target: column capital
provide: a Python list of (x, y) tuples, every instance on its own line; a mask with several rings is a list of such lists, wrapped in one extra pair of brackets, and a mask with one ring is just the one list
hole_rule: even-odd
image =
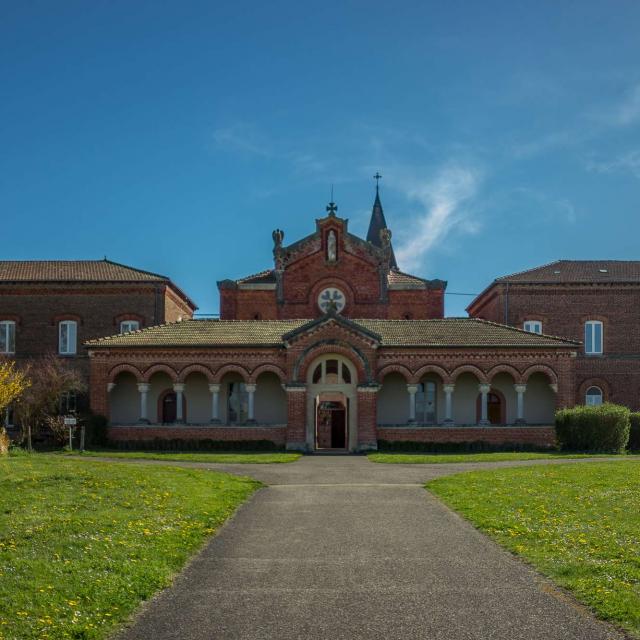
[(152, 386), (148, 383), (138, 383), (137, 386), (139, 392), (144, 393), (148, 392), (150, 390), (150, 386)]
[(212, 393), (219, 393), (221, 389), (221, 384), (215, 383), (211, 383), (213, 384), (209, 384), (209, 391)]
[(446, 393), (453, 393), (455, 389), (455, 384), (451, 383), (447, 383), (443, 384), (443, 391)]
[(254, 393), (256, 390), (256, 386), (258, 386), (254, 383), (252, 384), (245, 384), (245, 390), (249, 393)]
[(173, 390), (176, 392), (183, 392), (185, 388), (185, 384), (183, 383), (174, 383), (173, 386)]
[(407, 384), (407, 392), (412, 395), (414, 395), (418, 392), (419, 388), (419, 384)]
[(555, 392), (553, 393), (558, 393), (558, 385), (555, 383), (553, 383), (548, 386)]
[(107, 384), (107, 392), (109, 393), (115, 388), (116, 384), (115, 382), (110, 382), (108, 383)]
[(478, 385), (479, 392), (484, 394), (489, 393), (491, 389), (491, 385), (489, 384), (482, 383)]
[(514, 387), (516, 393), (525, 393), (527, 385), (525, 384), (515, 384)]

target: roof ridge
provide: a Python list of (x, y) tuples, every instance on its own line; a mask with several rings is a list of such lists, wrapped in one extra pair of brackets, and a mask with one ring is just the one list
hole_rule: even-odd
[(557, 259), (550, 262), (534, 267), (511, 273), (494, 279), (494, 282), (502, 281), (509, 278), (527, 273), (548, 267), (555, 264), (566, 262), (566, 260)]
[[(482, 323), (507, 329), (522, 334), (530, 334), (534, 333), (524, 329), (510, 325), (503, 324), (491, 321), (481, 318), (468, 318), (470, 319)], [(582, 342), (565, 337), (542, 333), (536, 333), (533, 335), (536, 335), (564, 342), (572, 342), (576, 344), (582, 344)]]

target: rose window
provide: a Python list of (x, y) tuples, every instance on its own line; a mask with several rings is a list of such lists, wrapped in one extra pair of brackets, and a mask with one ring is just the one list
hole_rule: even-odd
[(325, 313), (332, 311), (339, 313), (344, 309), (346, 302), (344, 294), (338, 288), (329, 287), (321, 291), (318, 297), (318, 307)]

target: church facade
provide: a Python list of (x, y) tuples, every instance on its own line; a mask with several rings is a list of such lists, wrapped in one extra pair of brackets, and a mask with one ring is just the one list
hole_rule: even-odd
[(339, 217), (332, 202), (312, 234), (287, 246), (282, 230), (273, 231), (273, 267), (242, 279), (219, 281), (221, 319), (189, 319), (86, 342), (91, 364), (91, 402), (93, 410), (110, 418), (110, 439), (147, 441), (160, 438), (227, 440), (268, 440), (292, 450), (324, 450), (365, 451), (377, 448), (379, 441), (471, 442), (552, 444), (554, 409), (573, 404), (574, 361), (580, 343), (479, 319), (443, 317), (446, 282), (421, 278), (399, 271), (378, 192), (366, 240), (349, 233), (347, 220)]

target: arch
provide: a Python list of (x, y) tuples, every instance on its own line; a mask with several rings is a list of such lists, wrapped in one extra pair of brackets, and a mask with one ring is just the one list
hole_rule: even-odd
[(477, 378), (480, 383), (488, 383), (488, 381), (486, 373), (474, 365), (462, 365), (457, 367), (451, 372), (450, 377), (451, 381), (455, 382), (460, 375), (464, 373), (472, 373)]
[(189, 374), (196, 372), (204, 374), (207, 379), (211, 384), (214, 377), (212, 372), (209, 368), (204, 365), (198, 364), (193, 364), (182, 368), (178, 376), (178, 382), (184, 382)]
[(228, 373), (237, 373), (242, 377), (243, 382), (247, 383), (250, 377), (248, 372), (243, 366), (235, 364), (227, 364), (229, 365), (224, 365), (217, 370), (216, 371), (213, 377), (213, 381), (216, 383), (220, 383), (223, 377)]
[(556, 372), (550, 367), (546, 365), (541, 364), (537, 364), (529, 367), (523, 372), (522, 377), (523, 382), (527, 382), (530, 377), (533, 373), (542, 373), (546, 374), (549, 380), (550, 384), (558, 384), (558, 378)]
[(406, 366), (399, 364), (389, 364), (379, 370), (376, 377), (378, 382), (382, 383), (385, 376), (391, 373), (398, 373), (404, 377), (407, 383), (412, 382), (412, 375), (410, 370)]
[(249, 380), (250, 383), (255, 383), (258, 377), (263, 373), (267, 372), (271, 372), (278, 376), (281, 382), (284, 383), (286, 382), (286, 374), (284, 370), (277, 365), (269, 364), (264, 364), (258, 366), (254, 368), (250, 375)]
[(360, 378), (359, 382), (373, 382), (372, 372), (368, 361), (358, 348), (348, 343), (338, 340), (333, 339), (329, 339), (312, 344), (303, 351), (298, 358), (293, 368), (293, 382), (305, 382), (308, 368), (313, 361), (321, 355), (332, 354), (342, 355), (351, 361), (355, 367)]
[(452, 379), (449, 373), (443, 368), (437, 365), (433, 364), (428, 364), (419, 368), (412, 376), (411, 381), (415, 383), (419, 383), (423, 376), (429, 373), (434, 373), (438, 375), (441, 379), (444, 384), (449, 383)]
[[(351, 359), (332, 350), (331, 352), (316, 356), (306, 368), (306, 375), (308, 384), (318, 384), (311, 377), (315, 378), (315, 374), (319, 369), (324, 373), (329, 362), (334, 361), (337, 363), (337, 368), (335, 373), (338, 377), (339, 382), (330, 383), (324, 379), (320, 384), (346, 384), (348, 385), (357, 384), (358, 369)], [(345, 376), (345, 367), (349, 375)], [(322, 363), (326, 363), (324, 368)], [(329, 375), (328, 371), (325, 375)]]
[(115, 365), (109, 372), (108, 377), (108, 382), (114, 382), (116, 377), (123, 372), (128, 372), (133, 374), (138, 382), (143, 382), (143, 376), (140, 370), (136, 367), (132, 365), (126, 364)]
[[(166, 421), (164, 412), (165, 406), (165, 399), (169, 396), (174, 396), (174, 404), (176, 399), (176, 392), (172, 389), (165, 389), (158, 395), (157, 404), (157, 412), (158, 422), (162, 424), (174, 424), (174, 421)], [(182, 403), (183, 422), (186, 423), (187, 419), (187, 400), (183, 393)]]
[(577, 397), (578, 404), (585, 404), (586, 392), (591, 387), (597, 387), (601, 389), (603, 397), (603, 402), (609, 401), (610, 395), (610, 388), (608, 382), (601, 378), (594, 377), (583, 380), (578, 389), (578, 399)]
[(500, 373), (509, 373), (513, 379), (516, 384), (522, 383), (523, 380), (522, 375), (516, 368), (510, 365), (506, 364), (500, 364), (491, 368), (487, 373), (487, 377), (489, 381), (492, 381), (495, 376)]
[[(494, 395), (498, 400), (498, 404), (499, 418), (497, 422), (491, 422), (491, 410), (489, 406), (488, 408), (487, 418), (490, 420), (490, 424), (506, 424), (506, 416), (507, 410), (506, 399), (503, 393), (499, 390), (491, 387), (488, 396)], [(481, 415), (481, 395), (479, 392), (476, 399), (476, 423), (480, 423)], [(490, 405), (491, 398), (489, 396), (488, 400)]]
[(153, 375), (158, 372), (163, 372), (167, 373), (173, 382), (177, 382), (178, 378), (178, 374), (170, 365), (164, 364), (159, 363), (151, 366), (144, 371), (143, 378), (144, 382), (148, 382)]

